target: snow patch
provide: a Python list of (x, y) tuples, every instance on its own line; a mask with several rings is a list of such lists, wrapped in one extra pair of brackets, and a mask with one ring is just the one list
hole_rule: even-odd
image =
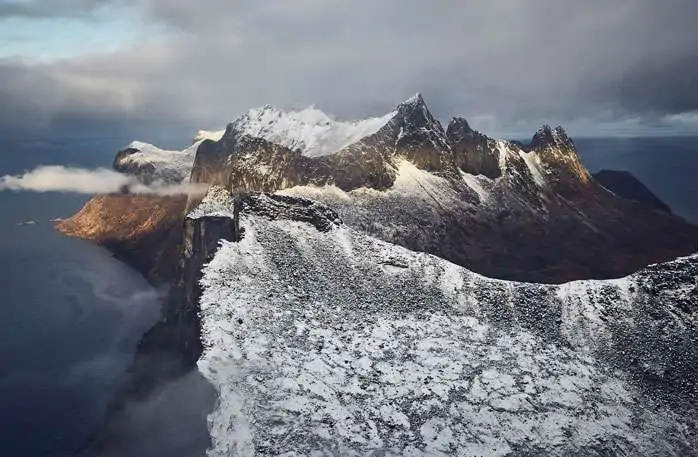
[(484, 203), (488, 201), (490, 197), (490, 192), (483, 185), (483, 181), (487, 178), (482, 178), (472, 174), (460, 170), (461, 175), (467, 186), (476, 192), (481, 203)]
[(227, 217), (231, 219), (235, 217), (235, 201), (231, 193), (221, 186), (214, 185), (210, 187), (202, 200), (197, 207), (188, 214), (186, 218), (193, 219), (199, 219), (205, 217)]
[(509, 149), (506, 141), (500, 140), (496, 140), (496, 146), (498, 150), (499, 154), (498, 153), (499, 159), (499, 166), (502, 176), (506, 175), (507, 161), (507, 156), (509, 152)]
[(543, 168), (538, 155), (535, 151), (526, 152), (522, 151), (519, 151), (519, 154), (525, 162), (536, 184), (540, 187), (544, 187), (546, 184), (546, 180), (544, 177), (542, 172)]
[(268, 105), (261, 108), (251, 110), (232, 122), (232, 128), (237, 132), (264, 139), (289, 148), (293, 150), (299, 149), (305, 156), (315, 157), (331, 154), (348, 146), (376, 132), (395, 116), (395, 112), (389, 113), (385, 116), (350, 122), (336, 121), (320, 110), (310, 106), (306, 110), (283, 112)]
[(122, 167), (152, 165), (155, 171), (152, 177), (169, 183), (180, 183), (189, 179), (198, 147), (202, 141), (196, 141), (184, 150), (165, 150), (151, 144), (139, 141), (133, 141), (123, 149), (133, 149), (137, 151), (120, 158), (116, 164)]
[(347, 192), (333, 185), (317, 186), (297, 186), (280, 190), (275, 193), (282, 195), (295, 196), (342, 204), (349, 204), (357, 202), (364, 202), (374, 199), (397, 197), (415, 198), (428, 202), (430, 206), (447, 207), (463, 206), (462, 196), (447, 179), (418, 168), (412, 163), (406, 160), (401, 160), (397, 165), (396, 178), (392, 187), (384, 191), (363, 187)]

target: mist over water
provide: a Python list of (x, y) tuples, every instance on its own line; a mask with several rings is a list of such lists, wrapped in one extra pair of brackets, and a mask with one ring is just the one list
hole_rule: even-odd
[[(77, 454), (102, 420), (107, 402), (124, 371), (131, 362), (138, 338), (155, 322), (159, 314), (159, 294), (137, 273), (116, 260), (105, 250), (82, 241), (64, 237), (54, 230), (50, 219), (69, 216), (79, 209), (88, 197), (71, 194), (19, 192), (1, 192), (0, 198), (0, 319), (2, 326), (0, 337), (0, 447), (4, 456), (69, 456)], [(3, 147), (0, 174), (19, 173), (40, 163), (56, 163), (62, 158), (82, 166), (107, 165), (120, 142), (102, 144), (103, 150), (95, 144), (69, 144), (63, 149), (49, 145), (31, 144), (19, 149), (13, 144), (14, 157)], [(28, 221), (35, 221), (37, 225), (17, 225)]]
[[(131, 362), (138, 338), (156, 321), (159, 311), (159, 295), (135, 272), (111, 257), (108, 252), (89, 243), (65, 237), (54, 231), (50, 219), (71, 216), (89, 196), (66, 193), (0, 192), (0, 352), (0, 448), (2, 456), (74, 456), (98, 426), (121, 375)], [(640, 139), (575, 139), (584, 163), (593, 172), (602, 169), (629, 170), (680, 215), (698, 224), (698, 140), (689, 138), (644, 138)], [(0, 142), (0, 176), (21, 174), (40, 165), (61, 165), (85, 168), (109, 167), (116, 151), (132, 138), (120, 139), (67, 141), (31, 141), (9, 144)], [(173, 395), (156, 397), (155, 404), (163, 398), (184, 398), (194, 382), (172, 386)], [(189, 141), (184, 139), (170, 146), (182, 147)], [(29, 220), (39, 222), (35, 225), (16, 225)], [(158, 418), (150, 418), (147, 424), (158, 423)], [(153, 440), (170, 439), (162, 434)], [(153, 404), (140, 406), (149, 411)]]

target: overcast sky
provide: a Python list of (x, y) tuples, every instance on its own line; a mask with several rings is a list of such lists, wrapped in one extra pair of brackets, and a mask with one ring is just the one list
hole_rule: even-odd
[(190, 136), (201, 128), (219, 128), (245, 110), (267, 103), (283, 108), (302, 108), (312, 104), (343, 119), (382, 114), (413, 94), (421, 91), (434, 115), (445, 121), (455, 114), (467, 117), (475, 128), (494, 135), (514, 137), (528, 136), (542, 123), (563, 124), (573, 136), (698, 133), (698, 0), (483, 0), (479, 1), (395, 0), (0, 0), (0, 131), (5, 135), (30, 134), (43, 135), (77, 131), (98, 135), (164, 129)]

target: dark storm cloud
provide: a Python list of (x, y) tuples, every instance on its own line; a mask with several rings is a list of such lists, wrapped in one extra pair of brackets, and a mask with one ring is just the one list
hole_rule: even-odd
[(191, 129), (219, 127), (245, 109), (269, 102), (286, 108), (312, 105), (346, 118), (382, 113), (413, 93), (421, 90), (433, 111), (442, 118), (459, 113), (471, 118), (476, 127), (496, 132), (529, 132), (540, 122), (563, 123), (590, 131), (615, 125), (643, 129), (674, 115), (698, 110), (698, 97), (694, 89), (698, 75), (698, 29), (693, 23), (698, 14), (698, 3), (693, 0), (650, 0), (584, 1), (569, 0), (428, 2), (414, 0), (354, 1), (300, 0), (293, 1), (147, 0), (130, 4), (137, 6), (148, 23), (164, 26), (167, 33), (161, 40), (110, 56), (91, 56), (39, 67), (27, 67), (10, 63), (0, 67), (0, 72), (24, 73), (8, 92), (6, 79), (0, 79), (0, 95), (20, 118), (0, 106), (1, 122), (32, 117), (52, 121), (69, 115), (73, 118), (101, 116), (114, 119), (169, 120), (191, 125)]

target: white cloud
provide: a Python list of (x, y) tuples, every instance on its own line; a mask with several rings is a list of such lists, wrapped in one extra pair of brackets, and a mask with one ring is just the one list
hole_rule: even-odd
[(189, 194), (200, 194), (205, 192), (205, 186), (190, 183), (172, 184), (165, 184), (157, 183), (147, 186), (139, 182), (133, 177), (107, 169), (101, 168), (92, 170), (59, 166), (46, 166), (42, 165), (21, 175), (7, 175), (0, 177), (0, 190), (21, 191), (78, 193), (85, 194), (114, 193), (125, 192), (164, 195)]

